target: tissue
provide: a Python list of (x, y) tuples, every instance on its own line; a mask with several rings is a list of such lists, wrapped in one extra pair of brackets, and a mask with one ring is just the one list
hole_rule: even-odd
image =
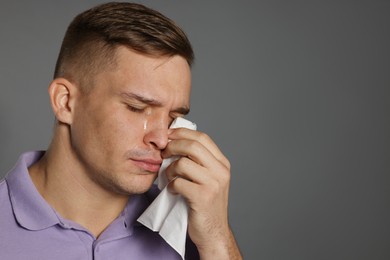
[[(167, 188), (168, 181), (165, 172), (165, 170), (171, 163), (179, 158), (177, 155), (163, 160), (157, 179), (157, 183), (160, 190), (162, 190), (160, 193), (152, 203), (138, 219), (140, 223), (152, 230), (159, 233), (162, 238), (181, 255), (182, 259), (184, 259), (188, 220), (188, 207), (183, 197), (180, 195), (169, 192)], [(171, 124), (170, 128), (186, 128), (196, 130), (196, 124), (193, 123), (183, 118), (176, 118)]]

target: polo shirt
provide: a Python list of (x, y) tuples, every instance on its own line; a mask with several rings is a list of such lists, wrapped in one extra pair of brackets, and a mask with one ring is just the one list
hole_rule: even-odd
[[(158, 233), (152, 231), (136, 221), (140, 214), (144, 211), (157, 195), (159, 191), (154, 185), (149, 191), (144, 194), (131, 196), (127, 205), (123, 211), (105, 230), (101, 235), (97, 238), (81, 225), (64, 218), (49, 205), (37, 190), (30, 177), (28, 167), (41, 158), (45, 152), (29, 152), (21, 155), (16, 165), (6, 176), (4, 180), (0, 181), (0, 259), (62, 260), (115, 259), (181, 259), (180, 255), (163, 240)], [(188, 238), (186, 252), (186, 259), (199, 259), (196, 248)]]

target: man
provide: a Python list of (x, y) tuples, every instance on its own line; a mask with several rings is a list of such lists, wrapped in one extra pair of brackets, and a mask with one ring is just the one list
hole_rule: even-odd
[(182, 157), (166, 169), (170, 191), (182, 195), (187, 201), (189, 208), (187, 259), (241, 259), (240, 253), (229, 226), (227, 213), (230, 172), (229, 162), (210, 138), (203, 133), (186, 129), (168, 129), (173, 119), (186, 115), (189, 111), (190, 88), (191, 84), (190, 67), (193, 60), (193, 52), (190, 44), (184, 33), (172, 21), (155, 11), (138, 4), (124, 3), (108, 3), (93, 8), (77, 16), (70, 25), (65, 35), (56, 66), (54, 78), (49, 87), (50, 100), (56, 119), (54, 134), (51, 143), (46, 152), (35, 152), (23, 154), (14, 168), (0, 184), (0, 259), (180, 259), (179, 255), (156, 233), (135, 221), (156, 196), (156, 189), (153, 184), (163, 159), (178, 155)]

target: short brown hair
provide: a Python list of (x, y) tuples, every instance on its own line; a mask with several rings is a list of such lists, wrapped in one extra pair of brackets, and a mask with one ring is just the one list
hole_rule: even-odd
[(87, 78), (100, 71), (102, 67), (111, 65), (115, 63), (115, 49), (119, 46), (125, 46), (135, 51), (146, 55), (157, 56), (168, 56), (179, 55), (186, 59), (189, 65), (193, 65), (194, 55), (190, 42), (184, 32), (170, 19), (158, 12), (140, 4), (111, 2), (94, 7), (76, 16), (67, 29), (56, 64), (54, 78), (61, 77), (65, 77), (71, 80), (79, 80), (86, 83)]

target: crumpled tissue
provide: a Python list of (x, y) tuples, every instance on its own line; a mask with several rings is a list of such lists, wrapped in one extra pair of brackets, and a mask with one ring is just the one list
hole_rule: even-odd
[[(184, 259), (188, 220), (188, 207), (184, 198), (180, 195), (169, 192), (167, 187), (168, 181), (164, 170), (175, 160), (179, 159), (179, 156), (173, 156), (173, 157), (165, 159), (163, 161), (159, 171), (157, 181), (159, 189), (162, 190), (160, 193), (152, 203), (143, 213), (138, 219), (140, 223), (152, 230), (159, 233), (162, 238), (181, 255), (182, 259)], [(170, 128), (186, 128), (196, 130), (196, 124), (193, 123), (183, 118), (176, 118), (171, 124)]]

